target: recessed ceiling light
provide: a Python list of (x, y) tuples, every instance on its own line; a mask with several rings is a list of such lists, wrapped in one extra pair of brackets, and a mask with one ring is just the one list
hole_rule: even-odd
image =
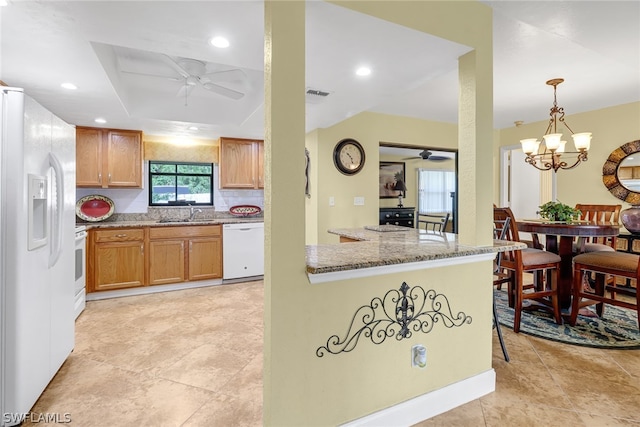
[(66, 82), (67, 83), (62, 83), (61, 86), (62, 87), (66, 89), (72, 90), (76, 90), (77, 88), (77, 86), (72, 83)]
[(191, 126), (187, 129), (193, 131), (197, 131), (198, 129), (199, 128), (195, 126)]
[(361, 67), (356, 70), (356, 74), (359, 76), (367, 76), (371, 74), (371, 69), (367, 67)]
[(3, 6), (8, 6), (8, 0), (0, 0), (0, 7)]
[(96, 118), (94, 121), (97, 123), (103, 124), (107, 122), (104, 118)]
[(221, 48), (225, 48), (229, 47), (230, 44), (227, 38), (217, 36), (210, 39), (210, 44), (215, 47)]

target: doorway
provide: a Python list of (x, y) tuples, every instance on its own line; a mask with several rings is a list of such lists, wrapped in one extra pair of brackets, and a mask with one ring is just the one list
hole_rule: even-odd
[(450, 212), (450, 227), (446, 230), (457, 234), (458, 224), (458, 178), (458, 162), (457, 149), (410, 145), (386, 142), (380, 142), (380, 161), (394, 161), (404, 163), (407, 174), (407, 192), (416, 208), (416, 212), (420, 212), (420, 185), (419, 181), (420, 171), (428, 170), (453, 171), (454, 178), (453, 183), (447, 182), (447, 186), (441, 189), (446, 195), (451, 205)]
[[(510, 207), (516, 219), (529, 219), (538, 218), (539, 205), (555, 199), (556, 191), (556, 177), (552, 171), (541, 171), (532, 166), (525, 161), (526, 156), (519, 145), (500, 147), (500, 206)], [(521, 238), (526, 239), (531, 237), (523, 232)]]

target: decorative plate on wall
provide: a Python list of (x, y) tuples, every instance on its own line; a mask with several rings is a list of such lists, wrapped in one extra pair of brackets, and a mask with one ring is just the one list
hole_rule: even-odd
[(76, 215), (83, 220), (91, 222), (96, 222), (104, 220), (110, 217), (114, 212), (115, 207), (113, 201), (107, 197), (99, 195), (88, 195), (78, 200), (76, 204)]
[(260, 214), (261, 208), (257, 206), (251, 205), (238, 205), (230, 208), (229, 211), (231, 215), (238, 216), (243, 216), (243, 217)]

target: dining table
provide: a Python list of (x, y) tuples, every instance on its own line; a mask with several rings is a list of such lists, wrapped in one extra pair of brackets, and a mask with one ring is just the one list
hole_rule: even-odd
[[(542, 219), (520, 219), (516, 221), (519, 232), (532, 233), (534, 244), (539, 241), (538, 235), (545, 235), (545, 250), (558, 254), (561, 259), (558, 283), (559, 302), (562, 309), (568, 309), (571, 304), (573, 273), (572, 259), (574, 255), (583, 252), (585, 243), (591, 237), (616, 237), (620, 231), (620, 226), (612, 223), (585, 220), (565, 221), (550, 221)], [(574, 254), (574, 242), (577, 250)]]

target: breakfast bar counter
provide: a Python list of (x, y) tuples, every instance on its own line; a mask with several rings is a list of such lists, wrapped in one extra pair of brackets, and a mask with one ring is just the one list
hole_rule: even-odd
[(460, 244), (456, 234), (436, 232), (389, 225), (367, 226), (363, 228), (331, 229), (327, 232), (340, 236), (347, 243), (333, 244), (310, 245), (306, 247), (307, 271), (310, 281), (314, 283), (402, 271), (406, 271), (492, 259), (496, 253), (515, 248), (523, 249), (527, 245), (517, 242), (494, 240), (493, 246), (473, 246)]

